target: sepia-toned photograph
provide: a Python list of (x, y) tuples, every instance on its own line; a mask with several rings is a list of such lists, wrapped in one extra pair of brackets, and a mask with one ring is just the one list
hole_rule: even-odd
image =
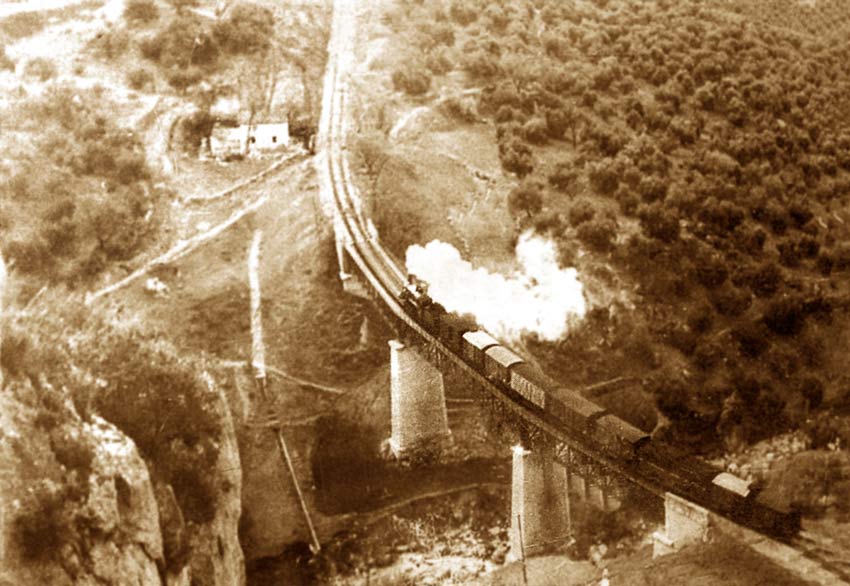
[(0, 586), (850, 586), (850, 0), (0, 0)]

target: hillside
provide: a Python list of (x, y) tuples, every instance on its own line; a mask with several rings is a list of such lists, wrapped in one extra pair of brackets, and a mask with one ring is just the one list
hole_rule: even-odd
[[(797, 451), (847, 444), (850, 395), (844, 365), (849, 343), (846, 270), (850, 269), (847, 196), (850, 192), (850, 75), (847, 46), (780, 28), (724, 3), (610, 0), (570, 3), (539, 0), (525, 3), (405, 2), (385, 5), (373, 28), (358, 81), (363, 114), (355, 151), (360, 156), (361, 186), (370, 195), (382, 239), (402, 258), (408, 246), (439, 238), (452, 244), (477, 266), (509, 272), (517, 267), (510, 255), (519, 235), (531, 229), (557, 243), (562, 265), (577, 267), (591, 306), (584, 320), (559, 342), (545, 342), (530, 332), (520, 345), (554, 377), (576, 388), (621, 376), (634, 377), (641, 384), (598, 400), (652, 430), (647, 408), (658, 412), (658, 434), (707, 454), (723, 454), (793, 430), (802, 430), (805, 441), (780, 457), (794, 461)], [(833, 496), (799, 505), (819, 510), (839, 497), (850, 470), (846, 451), (835, 452)], [(793, 499), (816, 500), (801, 488)], [(437, 163), (441, 173), (428, 173), (423, 167)]]

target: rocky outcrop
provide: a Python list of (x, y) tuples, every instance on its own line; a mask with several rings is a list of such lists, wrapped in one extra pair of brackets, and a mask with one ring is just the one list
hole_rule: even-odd
[(234, 422), (224, 389), (215, 383), (210, 376), (205, 375), (208, 391), (212, 396), (211, 404), (218, 416), (222, 430), (219, 447), (219, 455), (215, 467), (210, 473), (216, 477), (219, 489), (215, 516), (212, 521), (202, 526), (192, 528), (189, 533), (189, 567), (193, 582), (218, 586), (241, 586), (245, 584), (245, 567), (243, 553), (238, 534), (239, 524), (242, 508), (242, 472)]
[(158, 511), (148, 470), (135, 445), (113, 425), (95, 416), (89, 423), (82, 421), (70, 405), (57, 402), (54, 411), (45, 413), (44, 407), (35, 402), (38, 394), (57, 393), (51, 389), (34, 390), (30, 385), (16, 385), (0, 391), (0, 460), (4, 474), (0, 478), (0, 584), (31, 584), (72, 585), (135, 584), (155, 586), (162, 584), (160, 573), (163, 557)]
[(93, 414), (85, 422), (65, 395), (45, 382), (35, 389), (31, 383), (15, 380), (0, 392), (0, 584), (188, 586), (193, 583), (214, 586), (244, 586), (245, 568), (238, 532), (241, 509), (241, 470), (235, 430), (224, 393), (206, 376), (207, 388), (222, 430), (218, 440), (218, 457), (209, 474), (217, 488), (215, 514), (207, 523), (186, 521), (171, 486), (155, 478), (157, 465), (144, 460), (133, 441), (112, 424)]

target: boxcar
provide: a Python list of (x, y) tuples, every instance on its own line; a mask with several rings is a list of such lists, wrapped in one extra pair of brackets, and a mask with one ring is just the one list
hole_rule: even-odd
[(596, 420), (607, 413), (606, 409), (587, 399), (578, 393), (562, 387), (550, 398), (548, 412), (574, 429), (581, 430), (586, 430), (594, 424)]
[(515, 365), (524, 362), (517, 354), (502, 346), (493, 346), (485, 351), (485, 373), (487, 377), (506, 386), (510, 386), (510, 368)]
[(510, 386), (524, 398), (540, 409), (545, 411), (546, 405), (546, 388), (554, 388), (550, 380), (538, 370), (527, 363), (523, 363), (513, 366), (510, 370)]
[(485, 351), (494, 346), (498, 346), (499, 342), (489, 334), (482, 330), (466, 332), (463, 336), (462, 353), (463, 358), (469, 363), (473, 365), (480, 371), (484, 371)]
[(612, 414), (607, 414), (598, 418), (592, 434), (600, 444), (605, 446), (613, 455), (618, 456), (627, 461), (633, 461), (638, 455), (639, 449), (646, 443), (650, 441), (650, 435)]

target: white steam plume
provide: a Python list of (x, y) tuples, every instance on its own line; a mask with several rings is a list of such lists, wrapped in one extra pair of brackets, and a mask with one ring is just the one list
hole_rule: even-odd
[(574, 268), (561, 269), (558, 264), (556, 248), (553, 242), (531, 232), (526, 232), (520, 238), (516, 247), (516, 254), (521, 270), (511, 275), (492, 273), (483, 268), (473, 268), (470, 262), (463, 260), (458, 250), (449, 244), (435, 240), (424, 246), (414, 245), (407, 248), (406, 263), (408, 271), (429, 283), (429, 295), (449, 311), (460, 314), (469, 313), (476, 317), (478, 323), (497, 337), (507, 341), (518, 341), (524, 333), (537, 333), (541, 339), (556, 341), (566, 334), (570, 323), (582, 318), (587, 310), (582, 285)]

